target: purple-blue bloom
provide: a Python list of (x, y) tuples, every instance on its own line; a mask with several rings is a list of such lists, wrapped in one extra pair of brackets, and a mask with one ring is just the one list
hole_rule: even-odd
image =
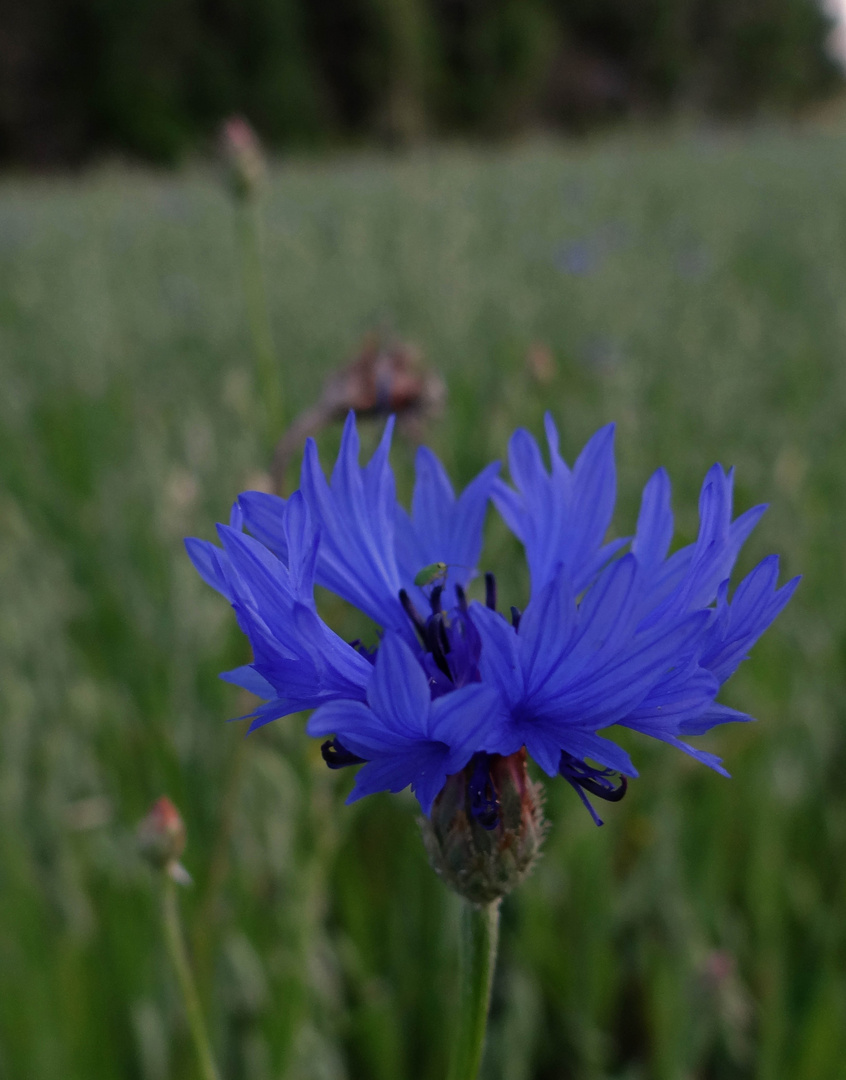
[[(398, 505), (389, 457), (392, 423), (368, 464), (361, 467), (355, 419), (349, 415), (331, 480), (326, 481), (312, 439), (305, 448), (300, 490), (287, 500), (253, 491), (239, 496), (229, 526), (219, 526), (222, 548), (196, 539), (185, 543), (202, 578), (228, 598), (253, 649), (253, 662), (223, 676), (263, 698), (250, 729), (300, 709), (315, 709), (306, 730), (327, 739), (322, 748), (326, 764), (361, 766), (350, 799), (411, 786), (427, 816), (448, 778), (467, 769), (469, 807), (486, 830), (498, 821), (495, 762), (526, 751), (545, 774), (565, 777), (600, 824), (587, 795), (616, 801), (637, 774), (628, 754), (607, 736), (617, 725), (666, 741), (724, 774), (719, 758), (685, 741), (723, 723), (751, 718), (716, 702), (717, 692), (791, 597), (799, 578), (777, 588), (778, 557), (766, 558), (729, 594), (729, 578), (739, 551), (765, 509), (757, 506), (732, 520), (733, 473), (715, 464), (706, 476), (700, 498), (700, 526), (697, 541), (668, 555), (673, 533), (669, 477), (660, 469), (647, 481), (634, 537), (606, 541), (616, 499), (612, 425), (597, 431), (570, 469), (559, 453), (556, 425), (546, 416), (549, 467), (533, 437), (519, 429), (510, 440), (509, 463), (514, 489), (498, 479), (498, 465), (490, 465), (457, 496), (441, 464), (427, 448), (418, 451), (411, 513)], [(531, 595), (524, 612), (499, 613), (495, 578), (485, 574), (485, 600), (469, 602), (466, 590), (477, 575), (485, 514), (490, 499), (524, 546), (531, 576)], [(315, 583), (329, 589), (367, 614), (381, 630), (376, 650), (343, 641), (322, 620), (313, 601)], [(446, 580), (415, 586), (420, 569), (434, 563), (446, 564)]]

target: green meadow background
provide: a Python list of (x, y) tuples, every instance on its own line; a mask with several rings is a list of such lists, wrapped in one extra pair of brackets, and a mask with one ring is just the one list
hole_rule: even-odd
[[(846, 1070), (846, 601), (846, 133), (761, 127), (743, 131), (617, 137), (578, 146), (539, 142), (507, 148), (293, 159), (272, 168), (265, 204), (267, 283), (289, 417), (315, 401), (323, 379), (377, 326), (417, 343), (448, 384), (447, 406), (426, 437), (462, 486), (491, 458), (504, 458), (509, 434), (519, 424), (541, 434), (544, 409), (553, 411), (570, 461), (597, 426), (616, 420), (619, 491), (615, 533), (631, 533), (643, 484), (659, 464), (671, 471), (680, 544), (696, 536), (698, 486), (714, 460), (737, 466), (736, 508), (772, 504), (739, 561), (743, 572), (773, 550), (783, 555), (783, 575), (805, 574), (797, 596), (720, 698), (760, 719), (701, 739), (724, 757), (734, 779), (725, 780), (664, 745), (622, 734), (642, 774), (598, 830), (564, 781), (547, 784), (550, 834), (537, 872), (507, 899), (483, 1080), (837, 1080)], [(453, 1004), (458, 904), (427, 866), (411, 796), (378, 796), (344, 808), (351, 775), (327, 771), (297, 716), (243, 739), (243, 699), (216, 674), (247, 659), (229, 607), (195, 575), (182, 549), (186, 534), (210, 538), (234, 497), (265, 468), (232, 204), (212, 169), (169, 174), (113, 167), (66, 179), (0, 179), (0, 1079), (12, 1080), (194, 1080), (195, 1062), (159, 922), (159, 883), (135, 851), (134, 827), (157, 796), (170, 794), (188, 823), (187, 867), (195, 881), (181, 896), (195, 964), (224, 1080), (438, 1080), (443, 1077)], [(492, 517), (482, 566), (497, 573), (503, 603), (524, 605), (528, 583), (519, 547)], [(534, 382), (524, 358), (534, 343), (549, 346), (558, 368), (550, 386)], [(413, 447), (398, 436), (393, 457), (402, 490), (409, 490)], [(327, 618), (352, 637), (360, 627), (339, 602), (321, 596)], [(339, 432), (321, 435), (323, 461), (333, 460)]]

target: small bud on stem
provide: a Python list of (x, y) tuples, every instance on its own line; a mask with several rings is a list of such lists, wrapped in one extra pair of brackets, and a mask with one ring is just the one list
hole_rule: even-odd
[(258, 137), (249, 122), (241, 116), (232, 116), (223, 123), (220, 135), (220, 152), (227, 170), (227, 182), (235, 198), (242, 200), (254, 198), (258, 193), (265, 179), (266, 166), (264, 157)]
[(184, 851), (186, 843), (186, 835), (184, 823), (176, 807), (170, 799), (164, 796), (156, 801), (148, 813), (138, 826), (137, 838), (140, 851), (151, 865), (166, 872), (177, 884), (189, 884), (192, 879), (179, 860)]

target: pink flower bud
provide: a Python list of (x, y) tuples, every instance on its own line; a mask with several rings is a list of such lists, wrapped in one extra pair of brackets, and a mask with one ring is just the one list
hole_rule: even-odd
[(184, 851), (186, 843), (186, 835), (184, 823), (176, 807), (168, 797), (164, 796), (155, 802), (151, 809), (138, 826), (137, 837), (140, 850), (147, 860), (157, 868), (168, 870), (175, 878), (180, 875), (173, 872), (179, 865), (178, 861)]
[(240, 199), (247, 199), (255, 196), (264, 180), (266, 168), (264, 157), (259, 140), (254, 130), (247, 120), (239, 116), (233, 116), (226, 120), (222, 126), (220, 136), (220, 147), (222, 157), (227, 169), (227, 180), (234, 195)]

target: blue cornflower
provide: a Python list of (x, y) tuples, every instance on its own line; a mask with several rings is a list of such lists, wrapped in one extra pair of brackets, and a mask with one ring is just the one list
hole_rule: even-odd
[[(349, 416), (330, 482), (323, 476), (314, 441), (307, 442), (299, 491), (287, 500), (253, 491), (239, 496), (229, 526), (219, 526), (222, 549), (200, 540), (187, 540), (189, 554), (204, 579), (228, 598), (253, 649), (253, 663), (223, 676), (267, 700), (253, 715), (252, 728), (297, 710), (315, 709), (307, 731), (327, 738), (322, 751), (329, 766), (361, 765), (351, 798), (411, 786), (425, 814), (444, 799), (483, 830), (516, 829), (513, 807), (529, 807), (532, 839), (499, 846), (535, 850), (543, 831), (536, 794), (524, 774), (526, 752), (549, 776), (562, 775), (600, 822), (586, 795), (615, 800), (636, 772), (628, 754), (604, 734), (617, 724), (671, 743), (722, 773), (720, 759), (683, 741), (722, 723), (751, 718), (714, 701), (719, 689), (793, 594), (798, 578), (777, 589), (778, 559), (769, 556), (742, 581), (729, 600), (729, 577), (740, 548), (765, 509), (757, 506), (732, 521), (732, 474), (715, 465), (707, 474), (701, 493), (698, 540), (668, 556), (673, 530), (669, 478), (659, 469), (647, 483), (634, 537), (605, 542), (616, 500), (612, 425), (596, 433), (570, 470), (559, 453), (557, 430), (547, 416), (548, 470), (536, 441), (525, 431), (515, 432), (508, 451), (514, 490), (498, 479), (498, 465), (490, 465), (457, 497), (439, 461), (426, 448), (418, 451), (411, 514), (398, 505), (389, 457), (392, 423), (368, 465), (361, 467), (354, 416)], [(476, 574), (489, 498), (526, 548), (532, 592), (524, 613), (512, 608), (510, 622), (499, 613), (494, 576), (485, 575), (485, 603), (469, 602), (465, 590)], [(376, 649), (343, 641), (325, 625), (314, 606), (314, 584), (328, 588), (366, 613), (383, 631)], [(445, 564), (445, 580), (420, 587), (414, 583), (422, 566)], [(442, 828), (437, 844), (453, 844)]]

